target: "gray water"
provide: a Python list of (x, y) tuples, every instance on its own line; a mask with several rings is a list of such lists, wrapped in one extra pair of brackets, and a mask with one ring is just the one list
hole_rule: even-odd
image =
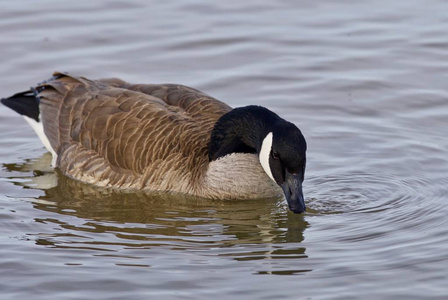
[(284, 201), (218, 202), (165, 196), (115, 195), (65, 178), (48, 167), (50, 157), (22, 118), (0, 106), (0, 299), (430, 299), (448, 299), (448, 253), (447, 205), (448, 183), (448, 3), (444, 1), (197, 1), (193, 0), (177, 1), (88, 1), (2, 0), (0, 4), (0, 96), (9, 96), (49, 77), (54, 70), (67, 71), (92, 78), (119, 77), (131, 82), (154, 83), (173, 82), (193, 86), (235, 107), (251, 104), (266, 106), (300, 127), (308, 141), (308, 163), (304, 190), (309, 210), (303, 215), (290, 214)]

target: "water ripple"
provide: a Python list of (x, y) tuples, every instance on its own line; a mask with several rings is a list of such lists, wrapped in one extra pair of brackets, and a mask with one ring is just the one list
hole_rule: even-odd
[(373, 213), (382, 212), (403, 206), (412, 205), (421, 205), (422, 200), (432, 195), (428, 187), (434, 182), (426, 178), (416, 176), (409, 178), (387, 174), (383, 172), (369, 173), (361, 171), (339, 171), (336, 173), (326, 174), (321, 176), (317, 176), (307, 179), (306, 186), (307, 186), (306, 193), (312, 196), (308, 201), (311, 212), (317, 214), (354, 213)]

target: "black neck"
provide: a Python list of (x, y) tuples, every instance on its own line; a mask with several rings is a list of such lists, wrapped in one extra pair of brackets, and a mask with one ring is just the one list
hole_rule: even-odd
[(281, 118), (270, 110), (260, 106), (247, 106), (245, 107), (237, 108), (222, 116), (217, 122), (212, 130), (209, 148), (209, 160), (212, 161), (231, 153), (259, 153), (263, 139), (270, 130), (276, 121), (281, 120)]

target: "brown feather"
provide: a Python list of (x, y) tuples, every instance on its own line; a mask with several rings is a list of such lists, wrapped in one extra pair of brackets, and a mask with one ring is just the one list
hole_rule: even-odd
[(197, 183), (207, 169), (210, 133), (216, 121), (224, 114), (231, 110), (229, 106), (195, 89), (179, 85), (130, 84), (118, 79), (104, 79), (95, 81), (62, 73), (55, 73), (56, 79), (42, 84), (43, 90), (39, 95), (41, 116), (45, 133), (58, 156), (56, 167), (69, 177), (99, 185), (120, 188), (175, 191), (197, 194)]

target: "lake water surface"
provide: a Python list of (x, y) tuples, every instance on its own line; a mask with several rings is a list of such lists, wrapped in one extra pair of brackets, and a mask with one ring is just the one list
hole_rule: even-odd
[(129, 1), (87, 1), (3, 0), (0, 4), (0, 97), (9, 96), (49, 77), (54, 70), (67, 71), (93, 78), (119, 77), (131, 82), (158, 83), (172, 82), (193, 86), (235, 107), (251, 104), (266, 106), (300, 127), (308, 142), (308, 162), (304, 190), (309, 212), (301, 215), (290, 214), (284, 201), (219, 202), (165, 196), (117, 195), (67, 179), (48, 167), (50, 157), (23, 119), (5, 107), (0, 107), (0, 299), (440, 299), (448, 299), (448, 1), (424, 1), (201, 1), (197, 0)]

